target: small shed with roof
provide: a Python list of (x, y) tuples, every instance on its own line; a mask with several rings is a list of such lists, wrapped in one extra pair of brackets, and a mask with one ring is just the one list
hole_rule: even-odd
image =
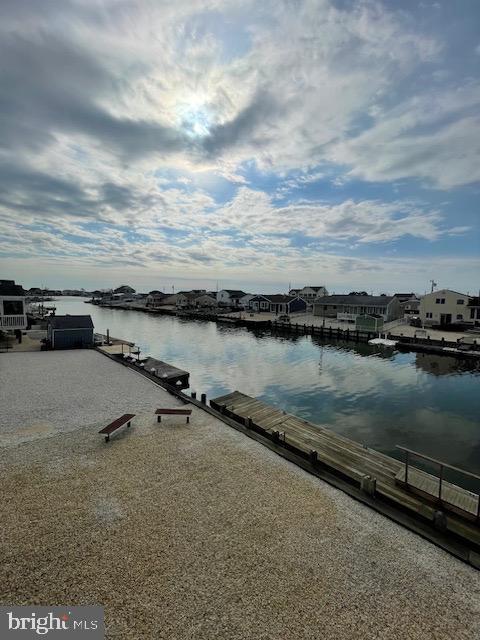
[(94, 343), (94, 327), (92, 319), (90, 315), (60, 315), (58, 316), (51, 316), (48, 318), (47, 333), (47, 344), (50, 349), (62, 349), (85, 348), (92, 347)]

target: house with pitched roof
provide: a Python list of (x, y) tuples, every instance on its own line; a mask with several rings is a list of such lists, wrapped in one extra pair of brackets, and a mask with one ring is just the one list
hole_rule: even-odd
[(241, 301), (243, 297), (247, 295), (245, 291), (239, 290), (224, 289), (217, 292), (217, 301), (219, 306), (242, 307)]
[(306, 310), (307, 304), (303, 299), (285, 294), (265, 294), (252, 297), (249, 302), (249, 310), (256, 312), (265, 312), (274, 313), (278, 315), (304, 311)]
[(382, 295), (378, 296), (362, 295), (331, 295), (323, 297), (313, 305), (313, 315), (334, 318), (344, 321), (355, 322), (357, 317), (366, 315), (381, 316), (386, 323), (402, 316), (403, 312), (400, 301), (397, 297)]

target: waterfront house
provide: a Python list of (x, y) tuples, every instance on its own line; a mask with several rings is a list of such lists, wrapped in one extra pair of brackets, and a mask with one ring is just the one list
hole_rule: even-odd
[(184, 309), (191, 308), (195, 307), (195, 299), (201, 296), (206, 295), (206, 290), (193, 290), (189, 291), (181, 291), (176, 294), (176, 305), (177, 309)]
[(419, 307), (419, 316), (422, 322), (426, 326), (446, 326), (452, 324), (474, 324), (470, 315), (469, 304), (471, 297), (466, 294), (461, 293), (451, 290), (443, 289), (424, 295), (421, 299)]
[(27, 321), (25, 299), (25, 293), (22, 286), (15, 284), (15, 280), (0, 280), (0, 331), (9, 331), (22, 330), (27, 327)]
[(167, 295), (157, 290), (153, 290), (147, 295), (146, 300), (146, 306), (150, 308), (155, 308), (161, 305), (162, 301), (167, 297)]
[(314, 316), (320, 316), (334, 318), (343, 321), (355, 322), (358, 315), (372, 315), (381, 316), (386, 323), (402, 316), (402, 308), (399, 299), (394, 296), (388, 296), (352, 295), (337, 295), (325, 296), (319, 301), (314, 303), (313, 312)]
[(316, 300), (323, 297), (328, 295), (328, 292), (324, 286), (306, 286), (299, 290), (297, 295), (304, 300), (309, 304), (312, 304)]
[(229, 290), (225, 289), (221, 290), (217, 293), (217, 301), (219, 306), (240, 307), (242, 306), (241, 303), (242, 298), (247, 295), (244, 291), (240, 290)]
[(212, 309), (216, 308), (217, 304), (216, 298), (210, 294), (206, 293), (207, 294), (202, 294), (193, 299), (193, 305), (197, 308)]
[(468, 306), (468, 312), (467, 316), (469, 323), (473, 324), (476, 327), (480, 327), (480, 297), (471, 297)]
[(248, 309), (250, 300), (254, 297), (254, 294), (249, 294), (251, 293), (244, 295), (240, 300), (240, 307), (242, 307), (244, 309)]
[(249, 309), (255, 312), (268, 312), (278, 314), (289, 314), (295, 312), (305, 311), (307, 306), (306, 302), (300, 298), (283, 294), (266, 294), (252, 297), (249, 303)]
[(94, 326), (90, 315), (64, 315), (62, 316), (51, 316), (48, 318), (47, 331), (47, 346), (51, 349), (64, 349), (92, 347), (94, 343)]

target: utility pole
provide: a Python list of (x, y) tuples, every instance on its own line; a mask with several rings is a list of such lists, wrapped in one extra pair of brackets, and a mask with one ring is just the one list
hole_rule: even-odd
[(437, 283), (432, 279), (430, 280), (431, 286), (431, 293), (433, 293), (434, 289), (437, 285)]

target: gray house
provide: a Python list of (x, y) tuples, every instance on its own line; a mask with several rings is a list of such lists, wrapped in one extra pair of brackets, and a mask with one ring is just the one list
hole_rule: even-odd
[(370, 315), (381, 316), (386, 323), (402, 316), (403, 312), (400, 301), (397, 297), (382, 295), (378, 296), (360, 295), (330, 295), (322, 298), (314, 303), (314, 315), (334, 318), (355, 323), (357, 316)]
[(258, 295), (251, 298), (248, 304), (250, 310), (257, 312), (268, 312), (278, 314), (289, 314), (295, 312), (305, 311), (307, 304), (303, 299), (285, 294), (267, 294), (263, 295)]
[(50, 349), (67, 349), (92, 347), (94, 343), (94, 326), (90, 315), (65, 315), (63, 316), (51, 316), (48, 318), (47, 335), (47, 344)]

